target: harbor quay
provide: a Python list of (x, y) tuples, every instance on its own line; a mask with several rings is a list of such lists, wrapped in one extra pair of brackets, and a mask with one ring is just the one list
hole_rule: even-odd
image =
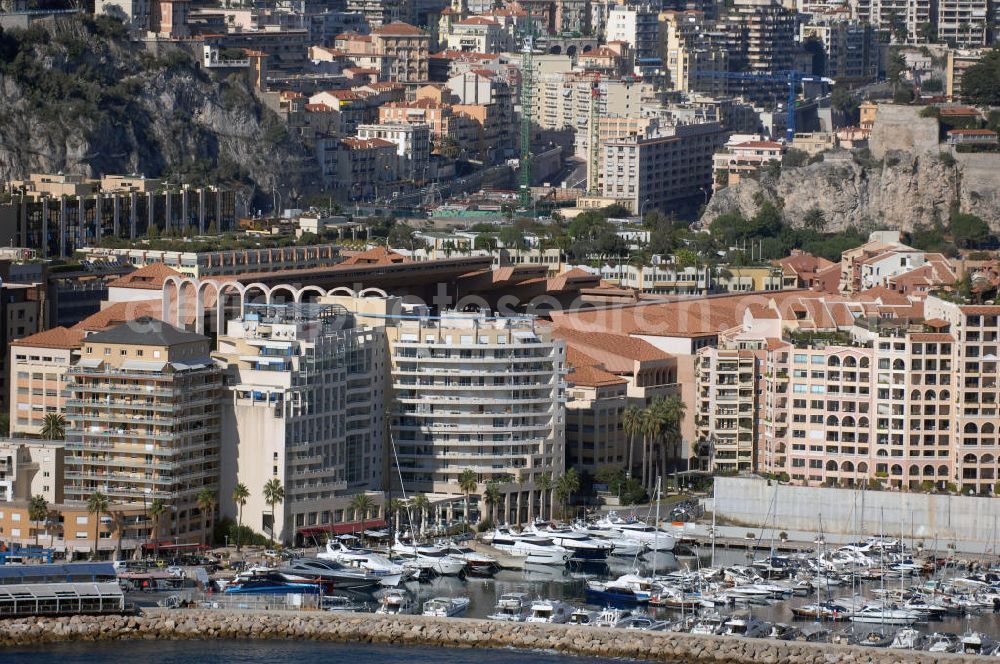
[(738, 662), (755, 662), (759, 664), (899, 664), (918, 664), (975, 662), (981, 658), (954, 654), (891, 651), (858, 646), (670, 633), (657, 633), (530, 623), (501, 623), (484, 620), (414, 616), (317, 612), (172, 609), (146, 609), (139, 615), (81, 616), (0, 620), (0, 648), (69, 641), (216, 639), (303, 639), (325, 641), (464, 648), (509, 648), (553, 651), (568, 654), (690, 664)]

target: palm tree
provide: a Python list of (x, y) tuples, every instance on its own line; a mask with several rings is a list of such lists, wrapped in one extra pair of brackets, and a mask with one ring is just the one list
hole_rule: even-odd
[(660, 411), (653, 405), (643, 410), (642, 421), (643, 445), (642, 470), (642, 481), (644, 487), (649, 487), (649, 482), (651, 455), (653, 441), (661, 435), (663, 424)]
[(387, 510), (387, 514), (392, 515), (393, 522), (393, 530), (398, 534), (401, 521), (400, 514), (406, 509), (406, 505), (404, 501), (398, 498), (394, 498), (389, 501)]
[(270, 535), (271, 546), (273, 547), (274, 543), (275, 519), (275, 505), (284, 501), (284, 490), (278, 478), (272, 478), (266, 482), (263, 488), (263, 496), (266, 502), (270, 507), (272, 521)]
[[(203, 488), (196, 496), (196, 501), (202, 514), (208, 514), (209, 519), (209, 523), (211, 523), (216, 502), (216, 496), (215, 492), (207, 488)], [(209, 539), (209, 533), (206, 526), (205, 533), (205, 542), (208, 543)]]
[(115, 560), (121, 560), (122, 544), (123, 533), (125, 529), (125, 513), (120, 510), (116, 510), (110, 513), (114, 530), (116, 534)]
[[(681, 429), (687, 406), (679, 396), (674, 395), (658, 403), (663, 422), (663, 430), (664, 444), (668, 443), (672, 446), (679, 445), (682, 439), (681, 434)], [(661, 463), (661, 473), (665, 466), (665, 450), (662, 450), (660, 459)], [(679, 450), (674, 450), (678, 459), (680, 455)]]
[(153, 521), (151, 532), (151, 537), (154, 541), (154, 556), (158, 559), (159, 551), (159, 531), (160, 519), (169, 507), (160, 499), (158, 498), (153, 500), (148, 509), (148, 513)]
[(350, 502), (350, 507), (355, 511), (355, 519), (360, 513), (361, 533), (362, 537), (364, 536), (365, 524), (368, 513), (377, 506), (374, 501), (369, 495), (363, 493), (359, 493), (354, 496)]
[(250, 495), (248, 488), (242, 483), (237, 483), (232, 492), (232, 499), (238, 508), (238, 524), (236, 534), (236, 549), (238, 553), (241, 549), (242, 513)]
[(566, 520), (568, 511), (568, 504), (573, 494), (579, 490), (580, 486), (580, 478), (578, 473), (575, 468), (571, 468), (556, 480), (555, 492), (562, 505), (562, 517)]
[(100, 516), (109, 511), (109, 501), (107, 497), (97, 489), (89, 496), (87, 506), (88, 512), (95, 515), (94, 544), (94, 549), (92, 559), (97, 561), (98, 545), (98, 540), (100, 525)]
[(429, 499), (423, 494), (414, 495), (410, 500), (410, 506), (420, 514), (420, 534), (424, 533), (427, 520), (427, 515), (431, 505)]
[(62, 440), (65, 436), (66, 419), (61, 413), (50, 413), (45, 415), (41, 431), (42, 437), (49, 440)]
[(470, 469), (466, 469), (459, 474), (458, 480), (460, 488), (464, 495), (464, 522), (467, 530), (470, 517), (470, 498), (471, 494), (476, 492), (478, 487), (476, 473)]
[(35, 547), (39, 547), (39, 538), (40, 524), (47, 519), (49, 511), (48, 504), (44, 496), (40, 495), (35, 495), (30, 500), (28, 511), (30, 520), (35, 522)]
[(642, 410), (633, 405), (625, 410), (622, 417), (623, 421), (623, 429), (629, 440), (628, 442), (626, 466), (626, 473), (627, 479), (631, 477), (633, 465), (633, 455), (635, 438), (642, 430)]
[[(546, 499), (546, 495), (550, 492), (553, 487), (552, 474), (547, 472), (540, 475), (536, 483), (540, 492), (540, 516), (544, 521), (546, 518), (545, 513)], [(549, 512), (549, 518), (551, 518), (551, 509)]]
[(490, 508), (490, 520), (495, 526), (496, 522), (496, 508), (502, 497), (499, 487), (496, 482), (491, 482), (487, 484), (484, 493), (484, 499), (486, 503)]

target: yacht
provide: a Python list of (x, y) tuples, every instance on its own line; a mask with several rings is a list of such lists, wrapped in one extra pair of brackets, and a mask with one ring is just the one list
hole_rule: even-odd
[(497, 560), (490, 556), (476, 551), (469, 546), (452, 543), (446, 543), (444, 548), (447, 555), (465, 562), (467, 572), (483, 575), (491, 574), (500, 568)]
[(436, 597), (424, 603), (422, 613), (424, 616), (451, 617), (464, 614), (470, 603), (470, 599), (463, 597), (452, 598), (450, 597)]
[(227, 584), (223, 590), (223, 594), (319, 594), (321, 589), (319, 584), (314, 581), (294, 581), (275, 571), (266, 570), (240, 575), (234, 582)]
[(659, 620), (648, 614), (642, 613), (635, 613), (620, 622), (616, 627), (630, 630), (649, 631), (663, 631), (667, 629), (668, 625), (668, 621)]
[(525, 622), (534, 623), (563, 623), (567, 622), (574, 609), (569, 605), (557, 600), (537, 600), (531, 603), (529, 615), (528, 615)]
[(306, 582), (319, 583), (326, 589), (346, 589), (358, 591), (370, 590), (381, 584), (381, 578), (377, 575), (362, 569), (351, 568), (330, 560), (315, 558), (299, 558), (288, 562), (276, 571), (290, 582)]
[(496, 604), (493, 613), (487, 616), (488, 619), (500, 621), (513, 622), (524, 622), (529, 614), (531, 603), (526, 593), (515, 592), (502, 594)]
[(651, 579), (633, 574), (625, 574), (612, 581), (597, 581), (593, 580), (587, 582), (586, 593), (589, 599), (604, 602), (633, 603), (641, 603), (648, 602), (655, 593), (656, 589)]
[(567, 624), (582, 626), (594, 626), (597, 618), (600, 614), (599, 612), (582, 608), (576, 610), (572, 613), (567, 621)]
[(555, 544), (564, 548), (570, 552), (570, 559), (578, 561), (593, 562), (606, 560), (613, 549), (613, 545), (605, 540), (596, 539), (585, 533), (566, 529), (551, 529), (541, 530), (532, 525), (531, 533), (540, 538), (548, 538)]
[(417, 604), (406, 591), (398, 589), (393, 589), (388, 591), (382, 596), (376, 613), (387, 615), (405, 615), (417, 613)]
[(388, 587), (395, 587), (412, 576), (412, 572), (401, 565), (393, 562), (381, 554), (365, 549), (352, 549), (340, 544), (335, 545), (330, 542), (327, 542), (325, 551), (318, 553), (316, 557), (323, 560), (330, 560), (345, 566), (352, 567), (365, 570), (379, 577), (381, 585)]
[(564, 565), (569, 561), (571, 554), (567, 549), (554, 543), (552, 539), (548, 537), (517, 535), (505, 531), (497, 530), (490, 539), (492, 546), (511, 555), (525, 558), (527, 563), (551, 565)]
[(642, 555), (651, 550), (647, 545), (640, 541), (621, 537), (616, 538), (607, 538), (606, 540), (612, 547), (611, 555), (617, 557), (634, 557)]
[(853, 613), (850, 620), (856, 623), (894, 625), (909, 626), (918, 621), (920, 617), (917, 613), (907, 610), (888, 607), (875, 604), (870, 604)]
[(923, 636), (918, 630), (911, 628), (903, 628), (896, 632), (892, 642), (888, 647), (892, 649), (919, 650), (923, 644)]
[(980, 632), (969, 631), (962, 636), (960, 640), (959, 646), (956, 652), (969, 655), (983, 655), (988, 654), (995, 648), (995, 642), (990, 636), (984, 633)]
[(722, 633), (723, 635), (738, 636), (749, 638), (765, 638), (771, 635), (771, 625), (749, 615), (734, 614), (729, 620), (724, 623)]
[(404, 566), (411, 566), (430, 570), (439, 575), (446, 576), (452, 576), (460, 574), (465, 568), (466, 564), (465, 560), (460, 559), (450, 556), (444, 547), (425, 545), (407, 544), (397, 541), (392, 548), (393, 552), (398, 554), (405, 559)]
[(927, 636), (925, 648), (928, 652), (947, 653), (956, 652), (959, 647), (959, 637), (953, 633), (944, 633), (936, 632)]
[(617, 533), (620, 538), (634, 540), (644, 543), (650, 548), (659, 551), (672, 551), (676, 543), (676, 538), (671, 532), (652, 526), (640, 521), (628, 521), (620, 519), (614, 515), (610, 515), (605, 519), (596, 524), (598, 528), (610, 530)]

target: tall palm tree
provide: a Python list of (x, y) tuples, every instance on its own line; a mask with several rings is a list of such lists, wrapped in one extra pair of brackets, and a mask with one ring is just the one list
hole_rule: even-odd
[(41, 432), (42, 437), (49, 440), (61, 440), (65, 438), (66, 419), (61, 413), (50, 413), (44, 416)]
[(272, 521), (270, 535), (271, 546), (273, 547), (275, 539), (274, 535), (276, 523), (275, 518), (275, 505), (284, 501), (284, 490), (278, 478), (272, 478), (266, 482), (263, 488), (263, 496), (266, 502), (270, 507)]
[(575, 468), (571, 468), (556, 480), (555, 492), (562, 505), (562, 517), (566, 520), (568, 511), (568, 505), (573, 494), (580, 490), (580, 478), (578, 473)]
[(237, 483), (232, 492), (232, 499), (238, 508), (238, 522), (236, 534), (236, 549), (238, 553), (241, 549), (242, 511), (250, 496), (248, 488), (242, 483)]
[[(540, 517), (544, 520), (546, 520), (546, 512), (545, 508), (547, 495), (553, 487), (552, 474), (547, 472), (540, 475), (536, 483), (540, 492)], [(548, 518), (551, 518), (551, 511), (550, 509)]]
[(420, 515), (420, 526), (419, 533), (422, 534), (425, 532), (426, 523), (428, 518), (428, 513), (431, 506), (430, 501), (424, 494), (417, 494), (410, 499), (410, 506)]
[(499, 487), (494, 481), (487, 484), (484, 493), (484, 499), (486, 503), (490, 508), (490, 520), (495, 526), (497, 522), (496, 515), (496, 508), (502, 498)]
[(470, 469), (465, 469), (458, 477), (459, 486), (464, 495), (464, 518), (465, 528), (468, 529), (470, 514), (470, 498), (471, 494), (476, 492), (478, 488), (476, 473)]
[(115, 560), (120, 560), (122, 553), (122, 541), (125, 528), (125, 522), (126, 516), (123, 510), (115, 510), (110, 513), (114, 530), (116, 535)]
[(163, 514), (167, 512), (168, 506), (160, 499), (158, 498), (153, 500), (148, 509), (148, 513), (153, 521), (151, 532), (151, 538), (154, 542), (154, 556), (158, 559), (159, 553), (159, 530), (160, 520)]
[(358, 493), (350, 500), (350, 507), (355, 511), (355, 519), (360, 513), (361, 533), (363, 538), (367, 517), (369, 512), (376, 507), (374, 500), (368, 495), (364, 493)]
[(628, 439), (628, 444), (626, 462), (626, 474), (629, 479), (632, 475), (634, 443), (636, 435), (640, 433), (642, 429), (642, 410), (633, 404), (625, 410), (622, 417), (624, 431)]
[(35, 495), (30, 500), (28, 511), (30, 520), (35, 522), (35, 547), (39, 547), (39, 538), (40, 524), (47, 519), (49, 512), (48, 504), (44, 496), (40, 495)]
[[(196, 501), (203, 516), (207, 513), (210, 524), (213, 520), (214, 514), (214, 507), (216, 503), (216, 496), (215, 492), (207, 488), (203, 488), (196, 496)], [(209, 543), (210, 534), (207, 527), (205, 529), (205, 544)]]
[[(674, 395), (660, 402), (660, 409), (663, 420), (663, 438), (664, 445), (669, 444), (673, 450), (675, 458), (680, 458), (680, 450), (674, 448), (679, 446), (682, 440), (681, 429), (686, 411), (686, 405), (680, 396)], [(666, 450), (662, 448), (660, 458), (660, 464), (661, 472), (665, 472)]]
[(661, 435), (663, 427), (662, 415), (659, 409), (656, 408), (654, 404), (642, 411), (643, 454), (642, 459), (642, 481), (644, 487), (649, 487), (649, 481), (652, 446), (654, 441)]
[(108, 512), (110, 503), (106, 495), (96, 489), (89, 497), (87, 504), (88, 512), (95, 516), (94, 543), (94, 549), (92, 559), (97, 561), (99, 531), (100, 527), (100, 518), (102, 514)]
[(401, 523), (400, 515), (406, 508), (406, 504), (402, 499), (394, 498), (389, 501), (387, 508), (387, 516), (391, 514), (393, 529), (398, 534)]

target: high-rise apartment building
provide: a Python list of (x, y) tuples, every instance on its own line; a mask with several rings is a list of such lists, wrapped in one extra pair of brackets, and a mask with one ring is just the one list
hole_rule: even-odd
[(64, 414), (67, 373), (78, 357), (84, 334), (83, 330), (79, 330), (56, 327), (13, 342), (10, 347), (10, 432), (14, 435), (40, 436), (47, 414)]
[(658, 48), (659, 36), (658, 9), (648, 5), (619, 5), (611, 8), (608, 15), (605, 31), (607, 42), (622, 41), (630, 45), (637, 61), (658, 59), (660, 57)]
[(863, 22), (872, 24), (882, 34), (890, 38), (893, 43), (923, 43), (927, 41), (926, 30), (932, 26), (932, 4), (930, 0), (852, 0), (851, 5), (852, 15)]
[[(730, 70), (765, 75), (795, 69), (795, 56), (799, 48), (796, 38), (797, 30), (797, 13), (772, 0), (734, 0), (733, 5), (718, 26), (728, 37)], [(787, 83), (783, 81), (731, 80), (729, 91), (759, 102), (779, 102), (787, 99)]]
[[(225, 334), (220, 335), (215, 360), (225, 371), (226, 385), (222, 409), (223, 436), (221, 465), (223, 513), (235, 519), (238, 507), (228, 499), (238, 481), (251, 491), (243, 511), (244, 522), (255, 530), (272, 533), (278, 541), (308, 541), (311, 533), (332, 531), (342, 524), (355, 521), (349, 502), (356, 493), (383, 488), (385, 339), (370, 327), (357, 327), (353, 315), (339, 304), (292, 304), (280, 305), (246, 305), (242, 317), (228, 321)], [(272, 513), (261, 492), (265, 483), (276, 478), (284, 488), (284, 500)]]
[(878, 31), (869, 23), (857, 20), (848, 20), (821, 15), (814, 15), (811, 21), (800, 26), (800, 36), (803, 42), (811, 38), (817, 39), (823, 46), (825, 57), (825, 67), (822, 75), (834, 79), (838, 84), (859, 85), (875, 81), (878, 77), (880, 53)]
[(565, 425), (564, 345), (532, 318), (495, 318), (478, 314), (447, 313), (437, 317), (415, 309), (411, 315), (385, 321), (390, 350), (393, 402), (390, 427), (394, 451), (390, 481), (398, 491), (400, 479), (406, 491), (461, 498), (458, 475), (470, 468), (481, 485), (491, 481), (513, 480), (499, 484), (505, 500), (503, 522), (520, 522), (540, 513), (539, 479), (546, 474), (554, 478), (563, 473)]
[(991, 27), (989, 14), (990, 4), (985, 0), (938, 0), (937, 5), (937, 41), (959, 48), (978, 48), (989, 45), (988, 34)]
[(86, 501), (93, 492), (102, 491), (113, 503), (148, 504), (157, 498), (169, 505), (172, 535), (180, 541), (205, 541), (210, 539), (215, 515), (203, 513), (196, 496), (206, 488), (218, 497), (219, 479), (221, 374), (210, 358), (209, 339), (147, 317), (86, 337), (79, 362), (68, 371), (65, 494), (67, 501)]

